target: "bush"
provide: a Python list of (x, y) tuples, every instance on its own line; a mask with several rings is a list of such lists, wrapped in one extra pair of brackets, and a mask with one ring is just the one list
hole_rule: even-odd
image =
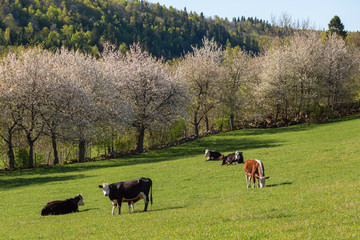
[(24, 168), (28, 166), (29, 162), (29, 154), (27, 150), (28, 149), (22, 148), (16, 153), (15, 158), (15, 167), (18, 168)]
[(171, 140), (176, 140), (181, 138), (186, 137), (187, 129), (186, 123), (183, 119), (182, 121), (178, 121), (173, 124), (172, 128), (170, 128), (171, 136)]
[(39, 165), (41, 164), (45, 164), (46, 162), (46, 158), (44, 154), (36, 154), (35, 157), (35, 164)]
[(215, 119), (215, 123), (217, 128), (220, 132), (224, 130), (229, 130), (230, 128), (230, 119), (227, 117), (221, 117), (223, 118)]
[(317, 105), (315, 105), (311, 110), (310, 117), (309, 119), (311, 123), (320, 123), (328, 121), (330, 119), (336, 118), (335, 117), (335, 113), (328, 107)]
[(130, 133), (122, 133), (124, 134), (120, 138), (116, 140), (114, 145), (116, 153), (117, 152), (126, 152), (130, 150), (135, 147), (136, 143), (136, 139), (134, 135)]

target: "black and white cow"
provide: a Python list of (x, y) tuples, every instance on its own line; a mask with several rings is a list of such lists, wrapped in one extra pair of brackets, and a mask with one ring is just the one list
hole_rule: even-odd
[(83, 198), (81, 194), (79, 194), (73, 198), (69, 198), (63, 201), (59, 200), (50, 202), (48, 202), (42, 210), (41, 213), (42, 216), (49, 215), (57, 215), (66, 214), (74, 212), (78, 212), (78, 206), (84, 206)]
[(98, 186), (103, 190), (104, 196), (109, 196), (109, 198), (113, 204), (112, 215), (114, 215), (116, 207), (118, 207), (118, 215), (121, 211), (121, 202), (127, 202), (129, 207), (129, 213), (131, 213), (130, 209), (132, 208), (134, 213), (134, 204), (141, 199), (144, 199), (145, 205), (144, 211), (147, 211), (149, 200), (149, 194), (151, 189), (150, 201), (152, 205), (152, 180), (149, 178), (138, 178), (140, 179), (129, 180), (131, 181), (120, 182), (109, 184), (104, 183), (103, 185)]
[(227, 164), (225, 165), (236, 164), (243, 163), (244, 161), (244, 160), (242, 152), (236, 151), (237, 152), (227, 155), (223, 160), (222, 165), (223, 165)]
[(211, 151), (213, 150), (206, 149), (205, 152), (205, 157), (207, 157), (206, 161), (214, 160), (215, 161), (219, 160), (223, 160), (224, 157), (225, 156), (220, 153), (216, 151)]

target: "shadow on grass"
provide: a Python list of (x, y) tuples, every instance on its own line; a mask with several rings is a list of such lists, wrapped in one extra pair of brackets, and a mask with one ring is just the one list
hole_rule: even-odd
[(355, 114), (357, 115), (352, 115), (337, 119), (332, 119), (327, 122), (315, 124), (315, 123), (311, 124), (307, 123), (300, 124), (286, 127), (276, 128), (270, 128), (260, 129), (262, 128), (256, 129), (257, 128), (249, 129), (245, 129), (229, 132), (228, 131), (227, 135), (232, 136), (250, 136), (268, 134), (288, 133), (289, 132), (298, 132), (305, 131), (317, 128), (326, 125), (330, 125), (335, 124), (341, 122), (353, 120), (360, 119), (360, 114)]
[(100, 208), (90, 208), (88, 209), (80, 210), (79, 213), (84, 212), (95, 210), (98, 210)]
[(244, 129), (230, 132), (226, 133), (230, 136), (253, 136), (267, 134), (277, 134), (282, 133), (297, 132), (306, 131), (318, 127), (319, 125), (312, 124), (308, 124), (304, 123), (304, 124), (295, 125), (286, 127), (276, 128), (271, 128), (255, 129), (257, 128), (249, 129)]
[[(105, 160), (101, 161), (63, 165), (18, 170), (14, 171), (7, 171), (0, 173), (0, 188), (15, 187), (24, 185), (38, 184), (47, 182), (69, 180), (72, 178), (77, 178), (76, 176), (68, 177), (51, 177), (50, 174), (57, 174), (87, 171), (115, 167), (153, 163), (176, 160), (178, 159), (195, 157), (200, 155), (204, 156), (204, 151), (208, 148), (223, 152), (221, 153), (240, 151), (245, 151), (251, 149), (276, 147), (281, 145), (280, 141), (270, 140), (260, 140), (244, 137), (240, 139), (231, 137), (228, 139), (226, 134), (219, 136), (202, 138), (181, 145), (165, 149), (150, 151), (142, 154), (122, 157), (123, 158)], [(37, 177), (31, 178), (30, 175), (49, 175), (49, 177)], [(12, 179), (10, 180), (2, 180), (1, 177), (7, 177)], [(29, 176), (29, 178), (24, 178), (24, 176)], [(9, 185), (5, 187), (6, 183)]]
[(80, 174), (76, 175), (66, 176), (56, 176), (36, 177), (28, 177), (30, 178), (23, 177), (19, 177), (8, 179), (0, 179), (0, 189), (3, 190), (19, 187), (27, 186), (36, 184), (40, 184), (52, 182), (60, 182), (64, 181), (77, 179), (82, 178), (84, 178), (84, 175)]
[[(186, 207), (184, 206), (170, 206), (168, 207), (161, 208), (155, 209), (151, 209), (147, 211), (151, 212), (165, 211), (169, 210), (182, 209)], [(135, 211), (135, 213), (145, 213), (147, 212), (141, 211)]]
[(271, 184), (265, 186), (267, 187), (275, 187), (285, 185), (290, 185), (293, 183), (291, 182), (285, 182), (277, 184)]
[[(321, 125), (311, 125), (304, 124), (295, 126), (273, 129), (248, 129), (240, 130), (213, 135), (182, 144), (178, 146), (160, 150), (153, 150), (139, 155), (125, 156), (121, 158), (93, 162), (72, 164), (68, 165), (60, 165), (49, 167), (41, 167), (39, 168), (0, 172), (0, 189), (4, 189), (10, 187), (17, 187), (25, 185), (38, 184), (55, 181), (63, 181), (78, 178), (78, 176), (62, 177), (51, 177), (52, 174), (72, 173), (80, 173), (83, 171), (88, 171), (116, 167), (145, 164), (176, 160), (185, 158), (189, 158), (203, 156), (205, 149), (209, 149), (218, 151), (224, 154), (237, 151), (236, 150), (244, 152), (248, 150), (264, 148), (269, 148), (278, 147), (286, 143), (276, 139), (263, 139), (254, 136), (265, 134), (272, 134), (288, 132), (295, 132), (306, 131), (317, 127)], [(45, 177), (39, 177), (33, 175), (48, 175)], [(12, 180), (2, 180), (2, 178), (7, 178)], [(31, 175), (35, 177), (33, 179)]]

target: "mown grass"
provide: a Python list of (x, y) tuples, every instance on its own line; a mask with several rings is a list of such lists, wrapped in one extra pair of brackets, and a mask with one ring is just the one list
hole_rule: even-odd
[[(127, 158), (97, 162), (0, 173), (0, 238), (5, 239), (213, 239), (360, 239), (360, 115), (345, 120), (319, 125), (301, 125), (277, 129), (250, 129), (218, 134), (168, 149), (150, 152)], [(121, 216), (111, 216), (112, 206), (110, 200), (104, 197), (98, 186), (104, 182), (109, 183), (133, 179), (140, 177), (150, 177), (153, 181), (153, 193), (154, 203), (148, 212), (142, 212), (144, 205), (142, 200), (135, 205), (136, 214), (128, 214), (127, 205), (123, 205)], [(217, 150), (225, 154), (238, 150), (243, 151), (245, 159), (254, 158), (261, 159), (264, 163), (266, 175), (270, 176), (265, 189), (247, 189), (242, 165), (220, 166), (220, 162), (205, 162), (204, 152), (206, 148)], [(81, 192), (84, 197), (85, 206), (80, 208), (80, 212), (66, 215), (41, 217), (39, 212), (48, 201), (72, 197)]]

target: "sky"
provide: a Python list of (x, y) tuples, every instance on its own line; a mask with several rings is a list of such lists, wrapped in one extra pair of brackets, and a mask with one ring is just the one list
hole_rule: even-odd
[(360, 31), (360, 0), (150, 0), (147, 2), (163, 4), (168, 8), (172, 6), (178, 10), (182, 10), (186, 7), (187, 12), (195, 12), (198, 14), (203, 13), (205, 17), (211, 17), (218, 16), (223, 18), (227, 17), (231, 22), (234, 17), (256, 17), (271, 23), (273, 18), (278, 19), (284, 14), (296, 22), (309, 21), (311, 26), (317, 30), (327, 30), (330, 20), (336, 15), (340, 17), (341, 21), (344, 25), (346, 31)]

